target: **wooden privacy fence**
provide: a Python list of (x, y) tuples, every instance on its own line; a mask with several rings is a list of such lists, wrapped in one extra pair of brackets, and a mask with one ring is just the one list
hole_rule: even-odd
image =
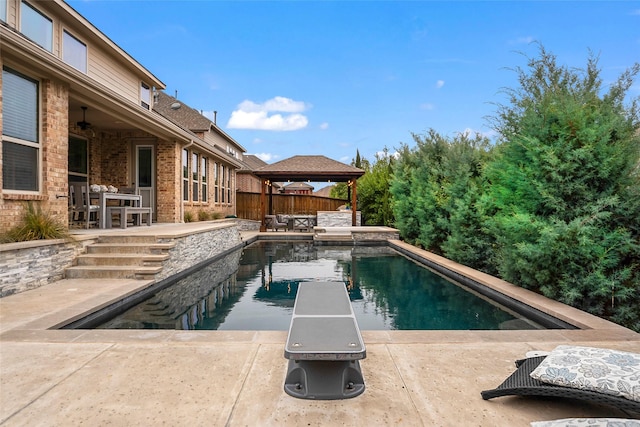
[[(310, 195), (288, 194), (274, 194), (271, 196), (272, 204), (271, 214), (308, 214), (315, 215), (317, 211), (335, 211), (342, 205), (346, 204), (347, 200), (329, 198)], [(237, 210), (236, 214), (239, 218), (255, 220), (261, 220), (260, 213), (260, 199), (261, 195), (258, 193), (236, 192), (236, 199)], [(269, 203), (269, 195), (265, 195), (266, 213), (270, 214)]]

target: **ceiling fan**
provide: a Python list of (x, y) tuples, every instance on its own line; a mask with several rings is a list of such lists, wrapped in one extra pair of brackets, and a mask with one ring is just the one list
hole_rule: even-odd
[(82, 130), (87, 130), (91, 124), (92, 123), (87, 122), (86, 119), (86, 113), (87, 107), (85, 106), (81, 106), (81, 108), (83, 111), (83, 120), (78, 122), (77, 121), (77, 126)]

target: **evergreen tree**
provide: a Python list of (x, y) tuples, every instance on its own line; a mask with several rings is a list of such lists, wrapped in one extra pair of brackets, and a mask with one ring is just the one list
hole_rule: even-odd
[(496, 238), (496, 268), (504, 279), (599, 315), (611, 315), (640, 331), (640, 254), (638, 220), (640, 216), (640, 183), (638, 167), (640, 163), (640, 121), (637, 98), (624, 105), (628, 91), (640, 69), (638, 63), (622, 74), (604, 95), (596, 58), (591, 55), (584, 72), (558, 65), (556, 57), (541, 47), (539, 58), (529, 58), (526, 69), (516, 69), (520, 87), (508, 90), (509, 104), (500, 107), (495, 122), (501, 141), (498, 158), (486, 168), (486, 176), (490, 184), (482, 203), (486, 227)]
[(482, 232), (480, 219), (470, 213), (480, 193), (483, 166), (490, 151), (488, 140), (478, 135), (459, 134), (452, 139), (441, 136), (433, 128), (425, 136), (413, 135), (417, 146), (412, 150), (406, 146), (402, 147), (391, 185), (396, 226), (405, 240), (477, 268), (485, 265), (484, 258), (486, 239)]
[(362, 220), (364, 225), (376, 225), (393, 226), (394, 220), (392, 208), (392, 200), (390, 190), (390, 181), (392, 173), (393, 157), (389, 155), (387, 147), (382, 153), (376, 155), (376, 159), (370, 170), (358, 180), (358, 208), (362, 213)]

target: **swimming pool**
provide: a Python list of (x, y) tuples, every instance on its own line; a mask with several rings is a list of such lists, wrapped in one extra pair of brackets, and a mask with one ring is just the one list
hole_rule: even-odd
[(468, 330), (541, 329), (541, 325), (473, 291), (450, 280), (385, 246), (318, 246), (310, 242), (259, 241), (202, 267), (97, 327), (111, 329), (288, 330), (298, 284), (303, 281), (341, 281), (347, 287), (358, 324), (362, 330)]

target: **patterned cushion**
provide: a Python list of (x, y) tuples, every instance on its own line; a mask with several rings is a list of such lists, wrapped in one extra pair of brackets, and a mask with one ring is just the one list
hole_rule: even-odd
[(580, 427), (584, 426), (589, 427), (640, 427), (640, 421), (625, 419), (589, 418), (585, 418), (579, 419), (575, 418), (573, 419), (563, 419), (548, 421), (532, 422), (530, 427)]
[(640, 354), (606, 349), (561, 345), (552, 351), (532, 373), (531, 377), (543, 382), (624, 397), (628, 399), (640, 402)]

